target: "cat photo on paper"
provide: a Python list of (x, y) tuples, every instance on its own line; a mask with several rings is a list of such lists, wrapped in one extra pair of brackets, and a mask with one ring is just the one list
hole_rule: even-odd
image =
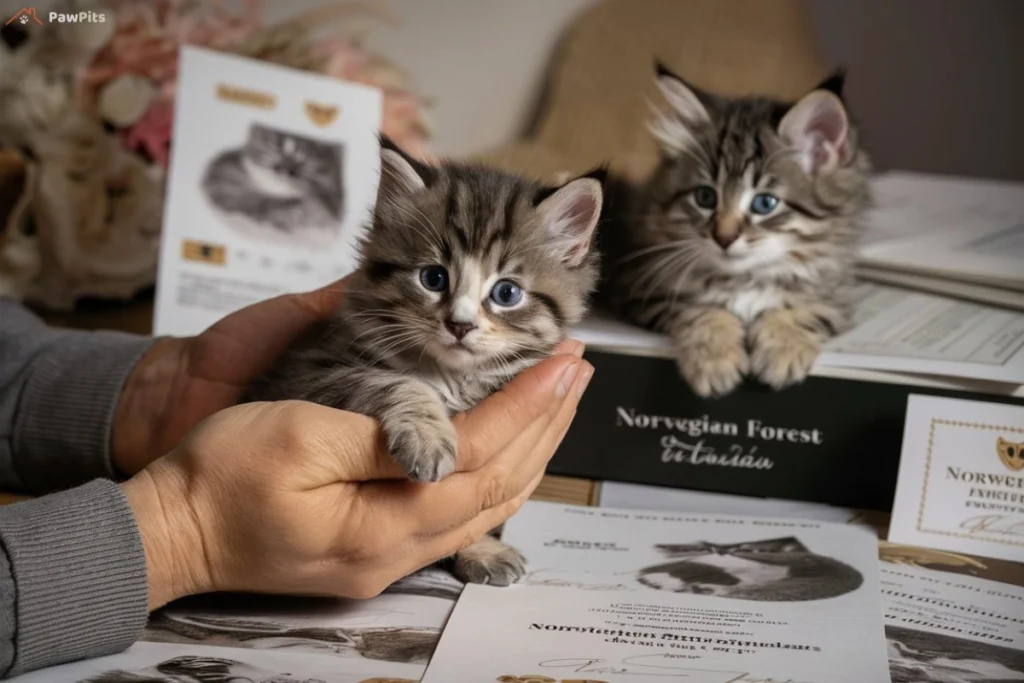
[(1024, 681), (1024, 651), (1006, 647), (913, 629), (885, 626), (892, 683), (1003, 683), (1011, 681)]
[(166, 660), (145, 668), (131, 671), (122, 669), (111, 670), (81, 679), (77, 683), (239, 683), (243, 681), (273, 681), (277, 683), (323, 683), (320, 680), (286, 672), (277, 672), (254, 666), (242, 661), (220, 657), (185, 655)]
[(367, 659), (397, 663), (426, 664), (433, 652), (440, 635), (440, 629), (431, 627), (351, 627), (295, 624), (273, 619), (206, 615), (174, 615), (158, 611), (150, 618), (144, 639), (149, 642), (171, 644), (197, 645), (265, 650), (281, 650)]
[(729, 544), (701, 541), (683, 544), (659, 544), (654, 547), (669, 558), (669, 562), (644, 568), (639, 571), (637, 579), (640, 584), (656, 590), (748, 600), (783, 602), (809, 601), (837, 597), (852, 592), (863, 584), (863, 575), (856, 569), (838, 560), (814, 553), (794, 536)]
[(207, 165), (201, 180), (201, 188), (210, 205), (228, 226), (250, 238), (260, 241), (313, 247), (330, 245), (338, 238), (343, 216), (345, 195), (342, 168), (344, 150), (340, 143), (309, 137), (259, 123), (251, 123), (244, 143), (217, 152)]

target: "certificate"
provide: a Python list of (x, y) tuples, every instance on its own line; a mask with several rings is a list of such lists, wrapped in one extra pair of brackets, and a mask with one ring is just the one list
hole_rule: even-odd
[(527, 576), (510, 588), (468, 585), (455, 608), (424, 677), (424, 683), (501, 682), (508, 683), (682, 681), (689, 683), (860, 683), (889, 680), (878, 577), (877, 540), (873, 532), (860, 527), (807, 521), (728, 516), (638, 512), (530, 502), (505, 526), (504, 540), (520, 549), (528, 559)]
[(973, 555), (1024, 562), (1024, 407), (984, 402), (913, 395), (909, 398), (897, 488), (888, 539), (896, 543), (961, 552)]

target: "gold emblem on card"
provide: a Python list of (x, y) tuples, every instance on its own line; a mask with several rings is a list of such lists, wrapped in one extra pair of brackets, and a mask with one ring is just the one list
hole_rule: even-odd
[(276, 104), (276, 98), (271, 94), (223, 84), (218, 84), (217, 89), (217, 97), (222, 100), (263, 109), (273, 109)]
[(202, 262), (214, 265), (225, 265), (226, 261), (226, 248), (223, 246), (189, 240), (185, 240), (182, 244), (182, 256), (184, 260)]
[(1024, 470), (1024, 442), (1013, 442), (1006, 440), (1001, 437), (997, 437), (996, 449), (1000, 459), (1007, 468), (1015, 472)]
[(305, 110), (307, 115), (314, 124), (323, 127), (329, 125), (337, 118), (339, 111), (339, 107), (335, 105), (323, 105), (308, 101), (305, 102)]

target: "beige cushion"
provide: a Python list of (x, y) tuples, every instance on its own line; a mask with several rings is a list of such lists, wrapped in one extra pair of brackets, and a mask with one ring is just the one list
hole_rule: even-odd
[(807, 6), (799, 0), (604, 0), (583, 14), (568, 30), (551, 65), (547, 86), (534, 131), (519, 143), (479, 154), (477, 160), (544, 179), (565, 171), (577, 173), (606, 162), (614, 170), (636, 179), (646, 174), (656, 161), (656, 147), (646, 128), (650, 115), (649, 102), (664, 105), (654, 83), (654, 63), (656, 58), (695, 86), (726, 94), (761, 93), (790, 99), (805, 93), (831, 71), (817, 47)]

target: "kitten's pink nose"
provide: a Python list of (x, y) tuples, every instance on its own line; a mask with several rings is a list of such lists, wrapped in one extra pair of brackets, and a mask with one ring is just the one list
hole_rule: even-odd
[(466, 335), (477, 327), (474, 323), (469, 323), (457, 322), (450, 319), (445, 322), (446, 328), (454, 335), (456, 339), (461, 341)]
[(715, 242), (725, 251), (738, 239), (740, 233), (725, 233), (718, 231), (714, 231), (712, 236)]

